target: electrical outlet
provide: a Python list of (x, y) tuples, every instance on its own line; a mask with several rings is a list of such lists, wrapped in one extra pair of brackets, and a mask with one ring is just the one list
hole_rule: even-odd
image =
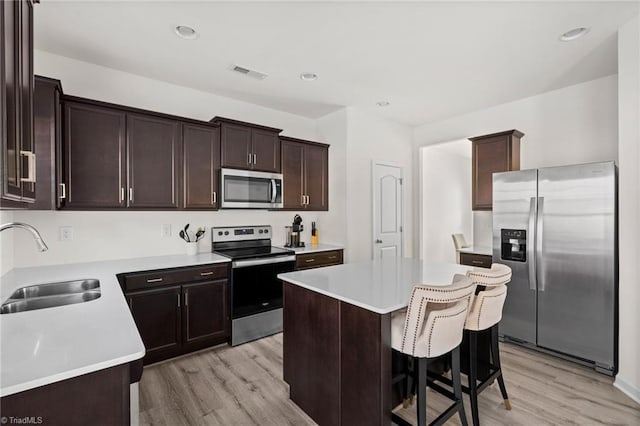
[(59, 241), (69, 241), (73, 240), (73, 228), (70, 226), (61, 226), (63, 227), (59, 227)]
[(160, 233), (161, 237), (170, 237), (171, 235), (171, 224), (162, 224), (161, 227), (161, 231)]

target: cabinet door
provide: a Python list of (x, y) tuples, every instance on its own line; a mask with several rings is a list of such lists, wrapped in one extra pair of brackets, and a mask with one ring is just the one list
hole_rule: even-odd
[(252, 169), (260, 171), (279, 173), (281, 169), (280, 160), (280, 140), (277, 133), (256, 129), (252, 129), (252, 146), (253, 154)]
[(225, 341), (228, 336), (229, 326), (227, 307), (227, 279), (183, 285), (184, 313), (184, 340), (185, 348), (189, 350), (197, 346), (204, 346)]
[(181, 286), (174, 286), (166, 288), (151, 290), (128, 294), (127, 299), (133, 317), (146, 349), (146, 354), (144, 360), (145, 364), (170, 357), (180, 352), (181, 346)]
[(116, 208), (125, 206), (125, 176), (124, 171), (125, 113), (118, 110), (67, 101), (64, 105), (64, 138), (63, 149), (65, 176), (67, 195), (66, 208)]
[(282, 161), (282, 170), (284, 186), (283, 192), (284, 194), (284, 208), (289, 209), (299, 209), (303, 207), (303, 202), (302, 198), (304, 187), (304, 180), (303, 176), (304, 164), (304, 145), (296, 142), (281, 141)]
[(36, 184), (32, 180), (36, 180), (36, 161), (30, 162), (29, 157), (20, 153), (35, 153), (33, 133), (33, 103), (34, 83), (33, 60), (33, 5), (31, 1), (21, 1), (16, 3), (19, 7), (19, 43), (18, 48), (19, 82), (20, 124), (21, 128), (20, 135), (20, 151), (18, 156), (21, 162), (21, 178), (26, 179), (21, 182), (23, 200), (35, 200), (36, 194)]
[(324, 211), (328, 210), (328, 147), (312, 145), (306, 145), (304, 158), (305, 176), (305, 193), (307, 197), (307, 210), (315, 210)]
[(251, 129), (247, 127), (224, 123), (221, 126), (221, 166), (227, 168), (250, 169), (252, 160), (249, 156), (252, 154), (252, 142)]
[(183, 124), (184, 159), (183, 163), (184, 177), (184, 209), (217, 209), (218, 196), (217, 192), (220, 157), (220, 137), (219, 128), (215, 128), (191, 124)]
[(160, 208), (169, 209), (178, 207), (178, 174), (180, 147), (179, 122), (156, 117), (136, 114), (127, 114), (127, 169), (128, 173), (127, 206), (138, 208)]
[(473, 203), (474, 210), (492, 210), (492, 177), (493, 173), (507, 170), (507, 144), (504, 137), (498, 137), (478, 142), (473, 143), (473, 168), (474, 186), (472, 192), (474, 196)]
[(2, 197), (7, 199), (18, 200), (22, 198), (20, 155), (20, 134), (21, 128), (19, 120), (20, 103), (20, 83), (18, 61), (19, 55), (18, 22), (20, 3), (11, 1), (1, 1), (0, 6), (2, 10), (2, 35), (3, 55), (2, 59), (3, 65), (3, 93), (2, 116), (3, 129), (2, 138)]

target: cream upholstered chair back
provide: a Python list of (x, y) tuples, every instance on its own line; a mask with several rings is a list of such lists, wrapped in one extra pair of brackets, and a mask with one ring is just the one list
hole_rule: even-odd
[(469, 245), (466, 241), (464, 234), (460, 233), (456, 233), (451, 235), (454, 243), (455, 249), (458, 250), (462, 248), (469, 247)]
[(498, 323), (502, 317), (502, 313), (507, 294), (507, 288), (506, 284), (511, 281), (512, 271), (508, 266), (501, 264), (493, 263), (490, 269), (476, 268), (466, 274), (476, 285), (485, 287), (485, 289), (474, 296), (471, 300), (464, 329), (478, 331), (487, 329)]
[(470, 298), (474, 292), (475, 286), (469, 278), (463, 275), (455, 275), (451, 286), (438, 286), (418, 285), (414, 286), (405, 317), (392, 318), (392, 348), (415, 357), (433, 358), (447, 353), (459, 345), (462, 340), (463, 330)]

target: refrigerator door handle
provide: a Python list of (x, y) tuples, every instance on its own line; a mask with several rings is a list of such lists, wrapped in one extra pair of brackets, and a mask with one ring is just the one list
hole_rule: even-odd
[(536, 261), (535, 244), (536, 208), (536, 197), (530, 197), (530, 203), (528, 225), (528, 233), (530, 242), (527, 245), (528, 270), (529, 280), (529, 286), (531, 290), (536, 290), (537, 286), (536, 279)]
[(537, 214), (535, 250), (536, 250), (535, 262), (536, 266), (536, 274), (539, 279), (539, 290), (543, 292), (545, 288), (545, 284), (544, 275), (542, 269), (542, 259), (543, 249), (542, 245), (543, 239), (543, 219), (544, 197), (538, 197), (538, 209)]

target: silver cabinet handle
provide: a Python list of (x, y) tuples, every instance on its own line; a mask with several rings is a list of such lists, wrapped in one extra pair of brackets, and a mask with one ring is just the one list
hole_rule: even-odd
[(537, 286), (536, 279), (536, 269), (535, 240), (535, 232), (536, 202), (536, 198), (531, 196), (530, 201), (528, 227), (527, 246), (526, 251), (528, 267), (529, 285), (530, 289), (535, 291)]
[(177, 306), (179, 309), (181, 305), (180, 300), (180, 295), (178, 292), (177, 297)]
[(304, 206), (305, 204), (305, 196), (303, 195), (301, 195), (301, 206)]
[(214, 272), (210, 271), (208, 272), (203, 272), (199, 274), (202, 276), (208, 276), (213, 275)]
[(310, 204), (310, 196), (306, 195), (306, 200), (307, 198), (306, 205), (308, 205)]
[(151, 283), (162, 282), (163, 280), (163, 278), (155, 278), (153, 279), (147, 279), (147, 283)]
[(477, 260), (475, 260), (470, 261), (474, 264), (482, 264), (485, 262)]
[(536, 249), (536, 277), (539, 282), (539, 290), (544, 291), (545, 284), (542, 258), (543, 252), (542, 242), (543, 240), (543, 217), (544, 197), (538, 197), (538, 211), (536, 229)]
[(133, 189), (131, 186), (129, 189), (129, 201), (132, 202), (133, 202)]
[(254, 165), (257, 164), (257, 156), (254, 152), (253, 157), (253, 163)]
[(27, 157), (28, 163), (28, 177), (19, 179), (21, 182), (34, 183), (36, 182), (36, 156), (34, 152), (28, 151), (24, 151), (20, 150), (20, 155)]
[(185, 296), (185, 307), (188, 307), (189, 296), (188, 296), (189, 294), (187, 290), (184, 294)]
[(248, 164), (252, 164), (252, 156), (250, 152), (248, 155)]
[(328, 259), (337, 259), (337, 256), (328, 256)]
[(217, 195), (215, 191), (212, 194), (212, 204), (215, 205), (217, 201)]
[(120, 201), (123, 202), (124, 202), (125, 194), (124, 196), (125, 192), (125, 191), (124, 187), (121, 187), (120, 192)]
[(315, 258), (310, 258), (312, 259), (306, 259), (305, 261), (306, 263), (315, 262)]
[(60, 192), (59, 199), (66, 199), (66, 185), (65, 183), (61, 183), (59, 184)]

